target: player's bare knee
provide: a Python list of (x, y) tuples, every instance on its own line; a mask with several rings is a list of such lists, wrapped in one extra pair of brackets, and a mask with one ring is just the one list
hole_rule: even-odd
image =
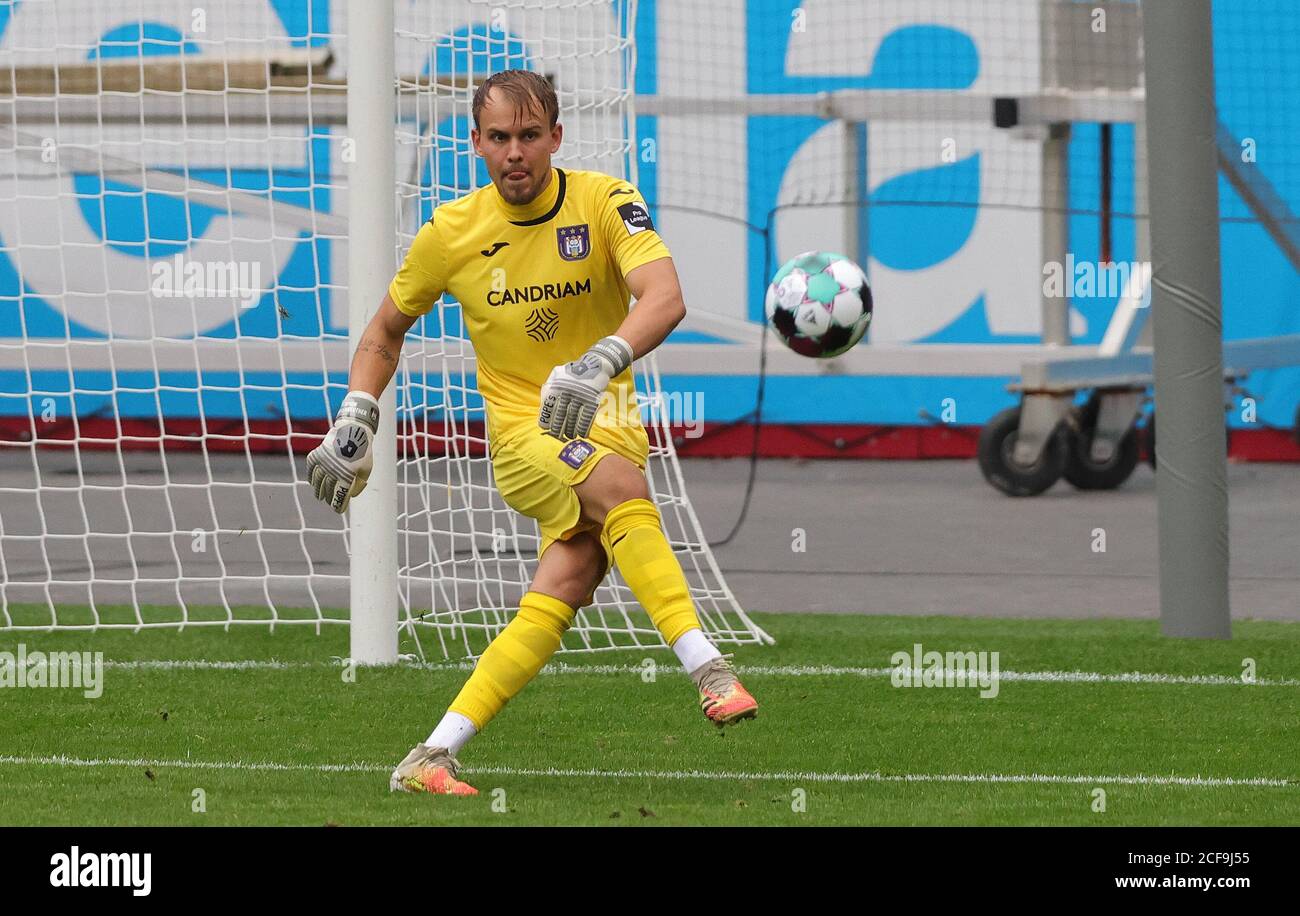
[(555, 598), (576, 609), (584, 605), (602, 578), (605, 560), (603, 548), (597, 536), (590, 532), (580, 532), (567, 540), (555, 543), (544, 553), (532, 584), (532, 589)]
[(560, 575), (543, 578), (539, 577), (532, 585), (530, 590), (535, 591), (556, 599), (576, 610), (591, 590), (589, 586), (580, 575)]
[(610, 455), (601, 461), (586, 480), (576, 488), (584, 518), (602, 527), (610, 510), (623, 503), (633, 499), (649, 499), (649, 489), (644, 473), (633, 463), (619, 455)]

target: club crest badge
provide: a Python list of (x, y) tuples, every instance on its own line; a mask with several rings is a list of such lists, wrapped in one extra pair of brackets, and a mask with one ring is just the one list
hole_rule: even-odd
[(559, 459), (577, 470), (595, 451), (595, 446), (581, 439), (573, 439), (559, 453)]
[(575, 225), (556, 228), (557, 240), (560, 256), (567, 261), (577, 261), (586, 258), (590, 251), (590, 244), (588, 224)]

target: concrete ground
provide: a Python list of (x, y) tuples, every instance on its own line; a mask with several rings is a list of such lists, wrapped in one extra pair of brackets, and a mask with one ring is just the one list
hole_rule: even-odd
[[(1009, 499), (986, 485), (974, 461), (875, 462), (766, 460), (759, 463), (752, 504), (743, 527), (731, 543), (714, 549), (719, 563), (742, 606), (750, 610), (1049, 617), (1157, 617), (1159, 611), (1155, 473), (1143, 464), (1119, 491), (1084, 493), (1062, 482), (1039, 498)], [(1300, 466), (1275, 464), (1230, 464), (1231, 594), (1234, 618), (1300, 620)], [(682, 463), (688, 490), (710, 541), (725, 537), (737, 517), (748, 471), (746, 461), (695, 459)], [(1105, 532), (1105, 553), (1094, 551), (1098, 528)], [(804, 529), (804, 551), (798, 551), (798, 528)]]
[[(972, 615), (1023, 617), (1153, 617), (1159, 614), (1155, 477), (1144, 465), (1120, 491), (1083, 493), (1061, 483), (1038, 499), (1009, 499), (986, 485), (973, 461), (764, 461), (760, 462), (747, 521), (732, 541), (714, 550), (722, 572), (744, 609), (759, 611)], [(0, 453), (0, 587), (7, 600), (85, 604), (87, 567), (94, 566), (97, 602), (175, 603), (178, 571), (187, 577), (187, 601), (346, 607), (349, 568), (338, 517), (312, 499), (287, 459), (224, 456), (168, 455), (164, 469), (157, 455), (128, 455), (125, 476), (113, 453), (86, 453), (80, 466), (70, 453), (42, 453), (38, 478), (28, 451)], [(1235, 464), (1229, 467), (1233, 608), (1235, 617), (1300, 620), (1300, 465)], [(709, 541), (725, 537), (740, 512), (748, 467), (747, 460), (690, 459), (682, 463), (687, 490)], [(468, 557), (468, 533), (461, 533), (441, 552), (458, 551), (461, 558), (425, 580), (414, 607), (447, 607), (444, 576), (460, 576), (463, 606), (474, 606), (485, 568)], [(428, 549), (430, 531), (447, 530), (442, 485), (422, 489), (427, 511), (415, 518), (411, 549)], [(511, 512), (476, 507), (475, 532), (511, 525)], [(222, 529), (220, 549), (198, 550), (190, 531)], [(472, 527), (459, 508), (451, 529), (466, 532)], [(473, 503), (486, 507), (489, 491), (484, 480)], [(520, 550), (530, 556), (536, 546), (520, 541)], [(85, 530), (136, 533), (84, 535)], [(66, 582), (47, 591), (49, 579)]]

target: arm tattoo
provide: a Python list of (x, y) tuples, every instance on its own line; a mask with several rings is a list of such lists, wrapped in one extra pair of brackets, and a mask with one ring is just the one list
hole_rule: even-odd
[(371, 352), (375, 353), (386, 362), (396, 364), (396, 357), (389, 348), (382, 343), (376, 341), (368, 337), (363, 339), (358, 348), (358, 352)]

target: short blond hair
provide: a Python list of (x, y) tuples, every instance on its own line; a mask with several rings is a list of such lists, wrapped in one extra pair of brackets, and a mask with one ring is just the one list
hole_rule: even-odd
[(498, 88), (517, 110), (541, 115), (548, 121), (549, 127), (554, 128), (558, 120), (558, 99), (548, 78), (534, 72), (521, 69), (510, 69), (493, 74), (477, 87), (472, 102), (472, 115), (476, 129), (480, 127), (480, 114), (493, 88)]

